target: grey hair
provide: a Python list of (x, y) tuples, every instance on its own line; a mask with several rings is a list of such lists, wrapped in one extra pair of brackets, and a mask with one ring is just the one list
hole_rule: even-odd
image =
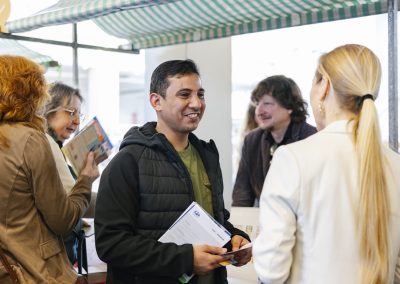
[(48, 91), (50, 95), (51, 99), (50, 100), (45, 107), (45, 111), (44, 113), (46, 118), (48, 118), (51, 113), (55, 110), (61, 106), (62, 106), (65, 101), (69, 104), (74, 96), (78, 97), (81, 102), (83, 102), (83, 98), (81, 94), (80, 93), (79, 89), (74, 88), (60, 82), (55, 82), (49, 86), (49, 90)]

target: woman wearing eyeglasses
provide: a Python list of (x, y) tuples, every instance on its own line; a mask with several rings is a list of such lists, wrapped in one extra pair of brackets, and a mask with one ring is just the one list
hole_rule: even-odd
[[(83, 99), (78, 89), (73, 88), (60, 82), (56, 82), (51, 85), (49, 89), (49, 93), (52, 99), (47, 104), (45, 108), (45, 114), (48, 126), (48, 133), (58, 145), (61, 149), (65, 140), (69, 139), (71, 135), (75, 133), (78, 129), (83, 116), (80, 111)], [(71, 180), (71, 174), (74, 175), (72, 170), (62, 176), (64, 186), (68, 192), (73, 185), (75, 176)], [(66, 165), (63, 157), (62, 164)], [(53, 153), (57, 154), (58, 151), (53, 151)]]
[(76, 132), (83, 117), (81, 113), (81, 106), (83, 99), (78, 89), (73, 88), (60, 82), (56, 82), (50, 86), (49, 92), (51, 96), (51, 101), (46, 106), (46, 111), (45, 111), (49, 129), (48, 132), (59, 145), (61, 146), (65, 140), (69, 139), (72, 134)]
[[(60, 82), (57, 82), (50, 85), (49, 92), (51, 99), (47, 104), (45, 108), (45, 114), (48, 126), (47, 135), (56, 163), (59, 174), (65, 190), (69, 192), (74, 185), (76, 177), (73, 171), (69, 167), (60, 149), (63, 145), (64, 141), (70, 138), (78, 129), (83, 116), (80, 112), (81, 106), (83, 99), (78, 89), (73, 88)], [(78, 243), (77, 235), (78, 237), (82, 227), (82, 222), (79, 221), (72, 232), (64, 237), (64, 242), (70, 262), (74, 264), (77, 259), (77, 249)]]

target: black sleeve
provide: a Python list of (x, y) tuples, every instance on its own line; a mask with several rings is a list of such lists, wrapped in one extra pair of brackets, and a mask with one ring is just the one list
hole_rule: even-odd
[(250, 180), (250, 174), (249, 169), (251, 168), (248, 164), (247, 157), (248, 159), (248, 150), (247, 139), (245, 139), (243, 144), (241, 157), (232, 195), (232, 199), (233, 201), (232, 206), (247, 207), (252, 207), (254, 203), (255, 199), (255, 194), (252, 186)]
[(113, 159), (102, 174), (98, 193), (95, 214), (96, 249), (100, 258), (109, 266), (114, 267), (139, 276), (174, 277), (178, 277), (185, 273), (190, 274), (193, 270), (193, 250), (192, 245), (185, 245), (179, 246), (172, 243), (161, 243), (156, 240), (147, 238), (137, 233), (137, 215), (139, 210), (138, 169), (136, 159), (132, 153), (123, 149)]

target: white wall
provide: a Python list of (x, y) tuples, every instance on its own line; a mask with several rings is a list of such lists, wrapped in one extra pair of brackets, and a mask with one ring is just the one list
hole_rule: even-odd
[[(119, 124), (118, 116), (119, 110), (119, 70), (116, 68), (91, 68), (88, 73), (88, 96), (85, 103), (87, 108), (88, 120), (96, 115), (105, 130), (106, 129), (109, 135), (114, 135), (116, 130), (115, 125)], [(98, 82), (108, 82), (105, 84), (101, 84)], [(85, 125), (86, 121), (82, 124)]]
[[(231, 202), (232, 186), (232, 165), (231, 120), (231, 38), (220, 39), (195, 43), (156, 48), (146, 50), (145, 57), (145, 61), (146, 71), (145, 75), (146, 85), (146, 93), (149, 93), (149, 87), (151, 74), (156, 67), (161, 63), (168, 60), (177, 59), (191, 59), (195, 61), (198, 66), (202, 80), (202, 84), (206, 95), (206, 110), (199, 127), (195, 132), (198, 137), (207, 141), (210, 139), (214, 140), (219, 150), (221, 167), (224, 180), (224, 196), (226, 208), (230, 208)], [(148, 100), (146, 100), (146, 121), (155, 120), (156, 116), (153, 109), (150, 106)]]

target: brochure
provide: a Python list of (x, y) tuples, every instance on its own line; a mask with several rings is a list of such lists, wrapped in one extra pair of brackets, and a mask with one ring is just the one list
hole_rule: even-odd
[(108, 158), (111, 153), (112, 147), (113, 147), (107, 135), (96, 117), (89, 121), (87, 125), (80, 130), (71, 140), (62, 147), (62, 151), (72, 167), (77, 176), (83, 167), (88, 153), (89, 151), (93, 151), (95, 155), (95, 160), (97, 164), (101, 163), (103, 161)]
[[(211, 216), (196, 202), (193, 202), (181, 215), (159, 240), (160, 242), (167, 243), (171, 242), (179, 245), (186, 244), (206, 244), (214, 246), (223, 247), (231, 238), (231, 234)], [(178, 279), (182, 283), (186, 283), (194, 276), (184, 274)]]

